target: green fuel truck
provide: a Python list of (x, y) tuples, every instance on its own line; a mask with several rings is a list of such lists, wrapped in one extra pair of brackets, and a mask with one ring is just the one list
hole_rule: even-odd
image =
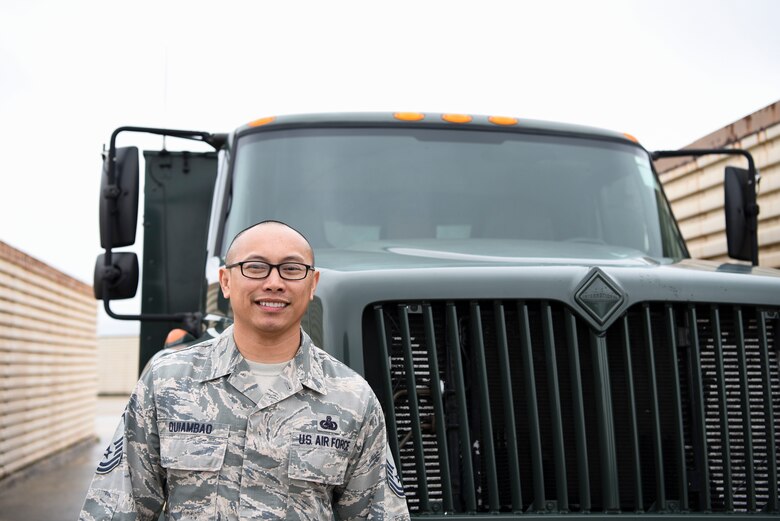
[[(182, 328), (192, 340), (218, 335), (231, 321), (229, 306), (218, 290), (218, 272), (231, 237), (247, 226), (265, 219), (282, 220), (306, 234), (314, 248), (321, 281), (303, 323), (313, 341), (366, 377), (383, 405), (390, 441), (413, 517), (429, 519), (691, 519), (778, 518), (778, 491), (780, 271), (758, 267), (756, 173), (750, 153), (734, 149), (649, 152), (628, 135), (580, 126), (463, 114), (361, 113), (284, 116), (259, 119), (227, 134), (141, 127), (117, 128), (104, 155), (100, 216), (102, 248), (95, 270), (95, 294), (111, 317), (141, 321), (141, 367), (164, 346), (169, 329)], [(691, 259), (653, 165), (653, 159), (692, 154), (739, 154), (725, 173), (725, 215), (730, 256), (744, 262), (714, 263)], [(144, 151), (143, 260), (121, 248), (135, 243), (139, 202), (139, 156), (137, 147), (117, 147), (117, 137), (143, 133), (200, 141), (214, 148), (207, 152)], [(110, 302), (135, 296), (140, 281), (142, 305), (140, 315), (117, 314)]]

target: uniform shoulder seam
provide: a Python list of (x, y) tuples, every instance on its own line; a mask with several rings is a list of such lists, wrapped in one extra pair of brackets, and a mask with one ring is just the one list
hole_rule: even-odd
[(201, 351), (202, 349), (211, 347), (216, 340), (217, 339), (209, 339), (207, 340), (178, 349), (158, 355), (152, 366), (153, 368), (158, 367), (163, 360), (167, 361), (173, 358), (186, 358), (193, 355), (197, 352)]

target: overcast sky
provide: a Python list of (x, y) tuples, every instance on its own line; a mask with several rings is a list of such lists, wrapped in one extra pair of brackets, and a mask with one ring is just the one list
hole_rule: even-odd
[[(631, 133), (649, 149), (678, 148), (780, 99), (780, 0), (461, 1), (457, 0), (331, 1), (94, 1), (3, 0), (0, 4), (0, 157), (3, 197), (0, 206), (0, 240), (88, 284), (99, 249), (97, 213), (101, 150), (114, 128), (125, 124), (225, 132), (264, 115), (343, 111), (423, 111), (505, 115), (591, 125)], [(101, 321), (101, 333), (111, 328)]]

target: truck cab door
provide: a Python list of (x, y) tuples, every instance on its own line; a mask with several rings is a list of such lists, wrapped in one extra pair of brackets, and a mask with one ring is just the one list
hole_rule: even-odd
[[(217, 153), (168, 152), (164, 151), (144, 151), (145, 173), (143, 228), (144, 234), (142, 274), (142, 314), (167, 314), (183, 312), (203, 312), (206, 288), (205, 273), (209, 219), (217, 171)], [(141, 321), (140, 368), (162, 347), (168, 331), (181, 325), (175, 322)]]

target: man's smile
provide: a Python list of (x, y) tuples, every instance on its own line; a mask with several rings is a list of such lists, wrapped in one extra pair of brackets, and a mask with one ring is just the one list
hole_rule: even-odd
[(263, 307), (273, 308), (280, 309), (285, 307), (289, 305), (289, 303), (281, 301), (261, 300), (256, 300), (255, 302), (258, 306)]

